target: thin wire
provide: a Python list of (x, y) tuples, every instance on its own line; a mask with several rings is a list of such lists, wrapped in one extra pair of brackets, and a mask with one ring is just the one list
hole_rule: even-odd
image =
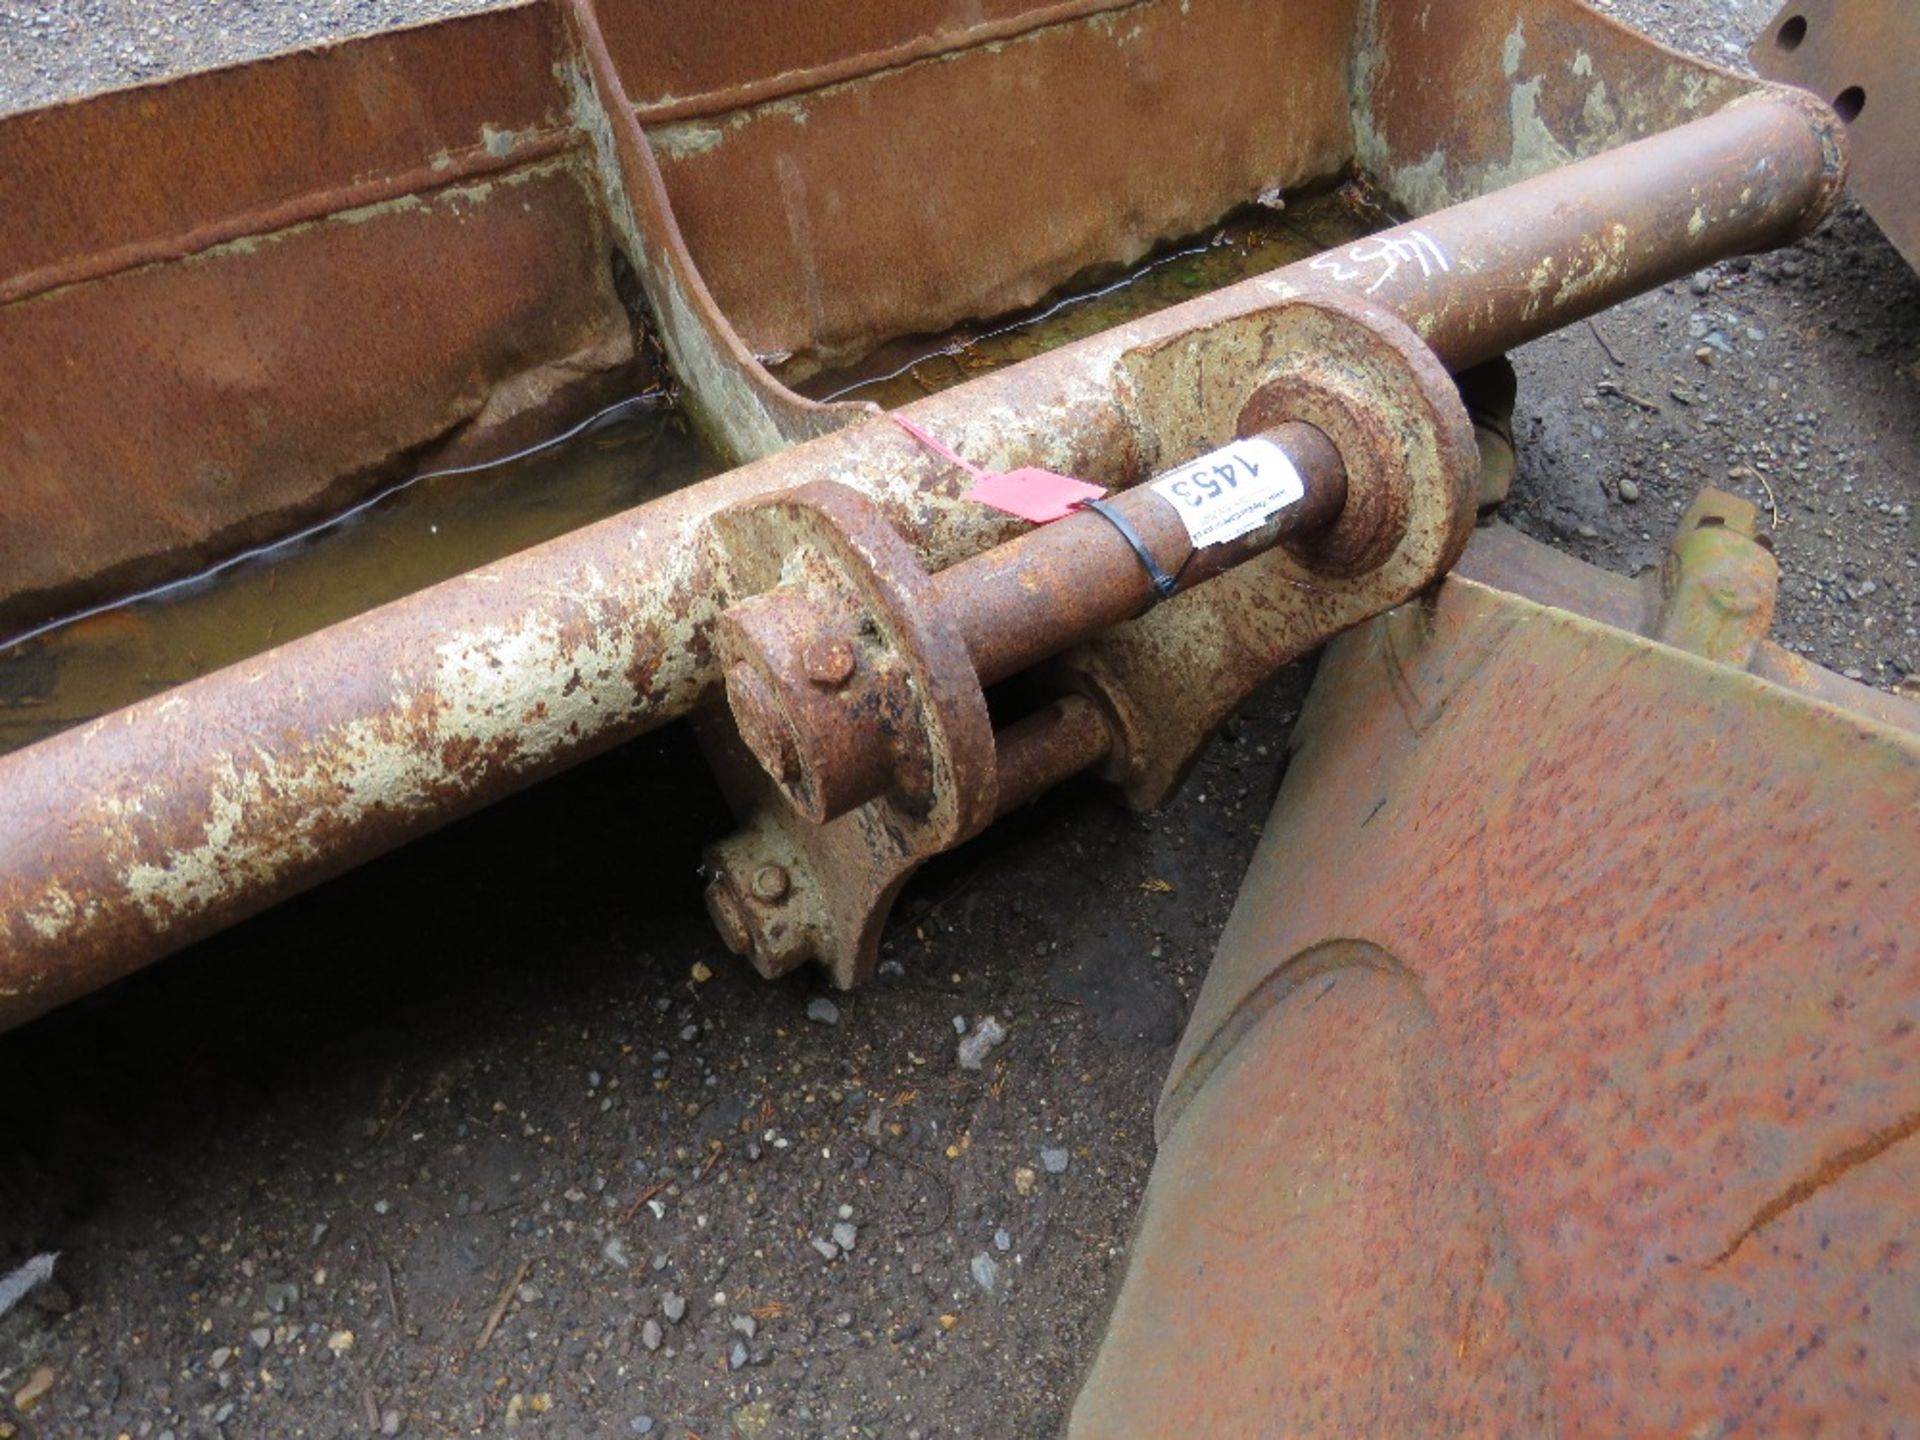
[(421, 473), (398, 481), (338, 513), (295, 532), (225, 558), (200, 571), (53, 619), (0, 642), (1, 654), (68, 626), (202, 584), (241, 564), (266, 557), (332, 529), (424, 481), (473, 474), (508, 465), (561, 445), (599, 424), (617, 412), (642, 404), (651, 409), (664, 401), (664, 391), (649, 391), (612, 403), (563, 432), (506, 455), (461, 466)]
[(1037, 325), (1072, 307), (1113, 294), (1134, 284), (1144, 275), (1179, 260), (1207, 253), (1218, 243), (1210, 242), (1173, 252), (1142, 266), (1110, 284), (1063, 298), (1038, 312), (989, 330), (963, 341), (956, 341), (916, 356), (891, 372), (853, 382), (819, 398), (821, 403), (830, 403), (861, 391), (886, 384), (901, 377), (929, 359), (960, 354), (984, 342)]

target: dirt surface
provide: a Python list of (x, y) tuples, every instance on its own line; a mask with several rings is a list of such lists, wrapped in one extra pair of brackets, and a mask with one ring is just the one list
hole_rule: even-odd
[[(43, 1360), (60, 1378), (26, 1435), (345, 1435), (397, 1410), (406, 1434), (491, 1433), (511, 1423), (550, 1436), (655, 1435), (1016, 1436), (1057, 1429), (1113, 1281), (1151, 1154), (1150, 1102), (1270, 798), (1273, 750), (1252, 736), (1284, 733), (1298, 685), (1262, 698), (1239, 740), (1219, 746), (1173, 814), (1141, 821), (1084, 789), (1064, 792), (926, 875), (904, 901), (879, 982), (836, 1003), (837, 1022), (808, 1018), (816, 986), (760, 983), (719, 947), (699, 905), (692, 844), (722, 825), (683, 737), (643, 743), (363, 871), (23, 1033), (0, 1049), (6, 1244), (60, 1249), (67, 1314), (16, 1313), (1, 1342), (9, 1393)], [(994, 1014), (1012, 1035), (981, 1073), (958, 1068), (953, 1020)], [(498, 1297), (519, 1274), (491, 1342), (476, 1351)], [(851, 1252), (825, 1258), (836, 1223), (855, 1226)], [(991, 1294), (971, 1274), (981, 1255), (999, 1272)]]
[[(902, 900), (878, 983), (823, 1010), (809, 980), (762, 984), (723, 952), (700, 910), (692, 856), (725, 822), (682, 734), (650, 739), (421, 843), (0, 1042), (0, 1269), (58, 1250), (57, 1280), (0, 1322), (0, 1425), (23, 1437), (452, 1435), (1029, 1437), (1057, 1432), (1117, 1282), (1151, 1151), (1152, 1102), (1272, 795), (1307, 673), (1296, 668), (1247, 707), (1167, 814), (1129, 817), (1093, 787), (1071, 786), (924, 874)], [(1704, 483), (1777, 504), (1786, 582), (1776, 635), (1823, 663), (1893, 687), (1919, 664), (1915, 456), (1920, 454), (1920, 283), (1853, 210), (1805, 245), (1678, 284), (1519, 354), (1521, 472), (1509, 513), (1524, 527), (1623, 572), (1654, 561), (1681, 506)], [(345, 29), (438, 12), (434, 5), (172, 7), (0, 0), (0, 96), (11, 106)], [(1735, 59), (1766, 5), (1615, 3), (1611, 11), (1721, 62)], [(1011, 1035), (979, 1073), (957, 1066), (955, 1025), (993, 1014)], [(6, 1403), (44, 1367), (52, 1386), (26, 1415)]]

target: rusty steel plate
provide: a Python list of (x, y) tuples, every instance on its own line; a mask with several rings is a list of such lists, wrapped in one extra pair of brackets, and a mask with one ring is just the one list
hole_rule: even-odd
[(562, 58), (558, 25), (546, 5), (518, 7), (175, 78), (0, 118), (0, 525), (0, 629), (176, 576), (339, 509), (432, 456), (444, 462), (509, 450), (552, 431), (557, 421), (634, 390), (635, 329), (607, 261), (615, 239), (555, 70)]
[[(1261, 0), (1210, 0), (1192, 7), (1155, 0), (1052, 25), (1038, 8), (1021, 35), (956, 47), (938, 62), (892, 66), (851, 81), (711, 115), (651, 125), (649, 131), (686, 243), (723, 308), (757, 351), (806, 353), (826, 362), (854, 357), (882, 339), (1023, 307), (1092, 262), (1133, 262), (1161, 239), (1193, 232), (1275, 184), (1296, 185), (1338, 173), (1352, 156), (1346, 63), (1353, 0), (1270, 5)], [(792, 11), (794, 28), (815, 24), (811, 12)], [(1288, 81), (1273, 83), (1278, 55)]]
[(1458, 578), (1332, 646), (1296, 735), (1297, 754), (1175, 1063), (1157, 1118), (1162, 1142), (1123, 1291), (1069, 1432), (1077, 1437), (1256, 1434), (1896, 1434), (1920, 1411), (1920, 890), (1920, 739), (1740, 671)]
[(1483, 0), (1435, 26), (1428, 5), (1337, 0), (1038, 0), (760, 9), (745, 27), (738, 4), (673, 4), (608, 8), (606, 38), (647, 130), (689, 250), (733, 325), (755, 350), (829, 364), (903, 332), (932, 331), (1027, 304), (1091, 264), (1126, 262), (1263, 194), (1306, 186), (1356, 166), (1382, 179), (1396, 206), (1421, 215), (1706, 114), (1755, 89), (1754, 83), (1663, 49), (1573, 0)]
[[(547, 432), (557, 413), (633, 393), (634, 325), (616, 294), (592, 182), (581, 166), (560, 158), (394, 204), (320, 219), (181, 263), (142, 265), (0, 308), (0, 516), (0, 630), (174, 576), (342, 508), (436, 453), (457, 462), (471, 444), (487, 453)], [(458, 263), (447, 263), (451, 236), (465, 247)]]
[(1753, 82), (1662, 47), (1578, 0), (1478, 0), (1446, 7), (1443, 23), (1430, 3), (1375, 3), (1358, 6), (1352, 62), (1356, 161), (1409, 213), (1421, 214), (1716, 110), (1753, 88)]
[(1910, 0), (1788, 0), (1757, 39), (1750, 52), (1755, 67), (1768, 76), (1808, 88), (1831, 102), (1848, 123), (1854, 157), (1852, 188), (1910, 265), (1920, 268), (1920, 96), (1915, 89), (1916, 57), (1920, 57), (1920, 8)]

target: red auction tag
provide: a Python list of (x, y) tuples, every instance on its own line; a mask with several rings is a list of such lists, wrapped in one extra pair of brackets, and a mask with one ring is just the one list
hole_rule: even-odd
[(974, 481), (965, 498), (1035, 523), (1046, 523), (1069, 516), (1083, 501), (1105, 497), (1106, 488), (1030, 466), (1006, 472), (990, 472), (970, 463), (914, 423), (894, 414), (894, 421), (928, 449), (972, 476)]

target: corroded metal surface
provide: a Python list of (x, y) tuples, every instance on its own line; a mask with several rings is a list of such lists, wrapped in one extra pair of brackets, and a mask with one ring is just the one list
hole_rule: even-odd
[[(649, 132), (690, 251), (725, 310), (756, 351), (849, 359), (887, 338), (1026, 306), (1091, 263), (1132, 262), (1157, 241), (1190, 233), (1274, 185), (1294, 186), (1339, 173), (1353, 153), (1346, 62), (1353, 24), (1353, 1), (1151, 0), (1052, 24), (1032, 24), (1064, 7), (1031, 5), (1021, 34), (959, 45), (934, 62), (886, 64), (860, 77), (718, 113), (653, 125)], [(793, 8), (778, 33), (814, 29), (816, 10)], [(742, 208), (743, 192), (765, 201)]]
[(824, 824), (878, 799), (888, 811), (875, 825), (907, 834), (912, 845), (945, 848), (979, 830), (994, 814), (993, 740), (984, 693), (971, 667), (964, 638), (949, 621), (911, 547), (863, 497), (844, 486), (815, 482), (767, 501), (716, 516), (713, 534), (731, 603), (715, 627), (714, 640), (731, 708), (744, 739), (786, 802), (813, 824)]
[[(930, 571), (944, 568), (1018, 532), (1020, 524), (962, 501), (961, 477), (881, 420), (826, 437), (550, 543), (0, 759), (0, 980), (0, 1021), (16, 1023), (542, 775), (687, 711), (718, 680), (707, 630), (719, 602), (701, 539), (708, 518), (727, 506), (815, 479), (831, 479), (871, 495)], [(1597, 242), (1556, 219), (1530, 251), (1506, 217), (1534, 213), (1554, 198), (1575, 211), (1623, 162), (1583, 162), (1517, 196), (1497, 194), (1375, 239), (1396, 270), (1346, 251), (1241, 284), (909, 406), (913, 420), (983, 467), (1030, 464), (1119, 489), (1228, 438), (1243, 407), (1286, 364), (1257, 344), (1261, 315), (1308, 288), (1349, 285), (1415, 326), (1450, 366), (1514, 344), (1672, 271), (1791, 234), (1830, 201), (1838, 158), (1825, 147), (1825, 121), (1799, 104), (1756, 100), (1640, 146), (1625, 178), (1695, 196), (1703, 221), (1683, 237), (1635, 230)], [(1769, 183), (1748, 187), (1671, 162), (1674, 154), (1746, 156), (1764, 142)], [(1185, 345), (1202, 354), (1214, 334), (1237, 337), (1231, 364), (1153, 377)], [(1464, 239), (1445, 271), (1424, 272), (1412, 247), (1426, 231)], [(1545, 272), (1562, 280), (1536, 293), (1527, 278)], [(1496, 238), (1483, 254), (1470, 248), (1477, 233)]]
[(1007, 815), (1069, 779), (1102, 763), (1114, 740), (1108, 723), (1092, 703), (1077, 695), (1065, 695), (1005, 728), (996, 736), (996, 818)]
[[(1603, 571), (1534, 541), (1501, 522), (1477, 528), (1454, 573), (1499, 589), (1515, 592), (1616, 628), (1657, 638), (1667, 619), (1667, 581), (1675, 572), (1671, 564), (1638, 579)], [(1750, 650), (1745, 665), (1754, 675), (1892, 727), (1920, 733), (1920, 705), (1822, 668), (1764, 638)], [(1736, 561), (1747, 574), (1739, 589), (1749, 596), (1753, 569), (1766, 567), (1757, 555), (1745, 554)], [(1689, 544), (1689, 533), (1684, 527), (1675, 533), (1676, 551)], [(1722, 504), (1745, 505), (1737, 498), (1710, 491)]]
[(562, 51), (551, 6), (522, 5), (91, 96), (38, 110), (0, 116), (0, 186), (7, 199), (6, 223), (0, 223), (0, 304), (27, 298), (135, 266), (173, 260), (346, 210), (400, 201), (420, 189), (472, 182), (551, 155), (574, 143), (553, 71)]
[[(1129, 352), (1126, 372), (1162, 445), (1190, 455), (1221, 435), (1256, 435), (1288, 455), (1304, 492), (1269, 522), (1231, 542), (1196, 548), (1175, 505), (1150, 486), (1122, 493), (1099, 515), (1069, 516), (928, 577), (905, 545), (853, 491), (817, 483), (719, 515), (713, 525), (725, 590), (737, 597), (714, 628), (732, 726), (715, 710), (701, 723), (710, 756), (744, 828), (708, 850), (708, 906), (727, 943), (770, 976), (816, 960), (843, 989), (870, 976), (891, 901), (913, 870), (1078, 761), (1128, 781), (1181, 774), (1217, 720), (1259, 680), (1310, 646), (1427, 586), (1455, 558), (1473, 520), (1476, 458), (1464, 409), (1445, 371), (1404, 324), (1379, 308), (1339, 295), (1296, 297), (1209, 332), (1203, 350), (1181, 337)], [(1142, 559), (1115, 531), (1116, 522), (1190, 589), (1165, 601), (1179, 638), (1213, 626), (1271, 646), (1257, 657), (1206, 644), (1174, 656), (1130, 650), (1101, 668), (1066, 666), (1065, 682), (1096, 698), (1070, 695), (997, 737), (989, 736), (984, 688), (1136, 614), (1154, 599)], [(1288, 587), (1269, 574), (1254, 602), (1268, 623), (1235, 628), (1248, 591), (1208, 583), (1284, 544), (1299, 549), (1318, 584)], [(1233, 413), (1214, 410), (1193, 380), (1167, 352), (1206, 366), (1223, 401), (1239, 392), (1218, 376), (1265, 372), (1265, 383)], [(759, 876), (784, 877), (761, 894)]]
[(1, 117), (0, 121), (0, 524), (0, 626), (178, 573), (342, 505), (430, 454), (450, 458), (523, 445), (567, 414), (633, 391), (634, 331), (606, 263), (611, 238), (553, 77), (558, 45), (551, 14), (536, 7), (498, 12)]
[(1920, 123), (1920, 102), (1914, 87), (1915, 56), (1920, 53), (1920, 10), (1907, 0), (1789, 0), (1754, 41), (1750, 56), (1757, 70), (1776, 79), (1805, 87), (1832, 102), (1847, 119), (1855, 160), (1852, 182), (1855, 192), (1910, 264), (1920, 267), (1920, 145), (1914, 134)]
[(1322, 664), (1279, 801), (1176, 1060), (1157, 1120), (1162, 1143), (1122, 1295), (1069, 1433), (1089, 1437), (1322, 1430), (1350, 1434), (1897, 1433), (1920, 1408), (1920, 1324), (1911, 1197), (1920, 1181), (1920, 822), (1920, 738), (1670, 647), (1458, 578), (1334, 644)]
[(1513, 326), (1564, 325), (1712, 262), (1715, 255), (1777, 246), (1819, 222), (1837, 200), (1846, 175), (1844, 134), (1832, 111), (1806, 93), (1781, 88), (1741, 98), (1711, 116), (1508, 187), (1498, 211), (1479, 224), (1471, 201), (1310, 262), (1309, 268), (1417, 317), (1421, 336), (1457, 370), (1491, 360), (1510, 347)]
[(1484, 0), (1447, 8), (1443, 24), (1431, 5), (1360, 0), (1351, 58), (1355, 161), (1413, 214), (1422, 214), (1654, 134), (1720, 108), (1750, 90), (1751, 82), (1660, 46), (1577, 0)]
[[(884, 3), (843, 3), (801, 12), (772, 10), (754, 0), (652, 0), (646, 5), (607, 3), (604, 21), (610, 44), (641, 119), (649, 125), (676, 119), (713, 117), (970, 48), (1000, 44), (1044, 27), (1138, 6), (1139, 0), (888, 0)], [(659, 44), (661, 36), (673, 36), (672, 46)]]
[[(941, 572), (935, 581), (940, 604), (964, 639), (980, 683), (995, 684), (1145, 611), (1157, 601), (1153, 583), (1139, 556), (1108, 520), (1084, 512), (1061, 519)], [(1350, 500), (1344, 453), (1318, 428), (1274, 412), (1239, 430), (1242, 435), (1258, 433), (1289, 457), (1305, 493), (1266, 524), (1238, 539), (1197, 549), (1175, 508), (1148, 490), (1127, 491), (1105, 503), (1128, 524), (1160, 568), (1186, 592), (1289, 540), (1321, 533), (1341, 517)], [(1338, 299), (1323, 297), (1304, 306), (1320, 313), (1345, 309)]]
[(0, 118), (0, 426), (0, 626), (10, 628), (183, 573), (342, 507), (402, 472), (509, 451), (657, 378), (635, 369), (637, 326), (618, 285), (618, 258), (634, 267), (695, 416), (730, 456), (757, 455), (859, 418), (862, 406), (817, 406), (776, 383), (738, 340), (687, 257), (651, 155), (582, 2), (523, 4)]
[[(758, 16), (750, 44), (712, 12), (612, 5), (604, 22), (586, 0), (552, 0), (0, 119), (0, 176), (60, 206), (10, 204), (0, 228), (0, 357), (25, 378), (8, 416), (38, 441), (8, 457), (9, 534), (36, 537), (6, 568), (5, 598), (32, 595), (35, 618), (74, 599), (161, 578), (367, 488), (430, 444), (509, 449), (501, 425), (602, 400), (632, 345), (606, 260), (617, 248), (635, 268), (696, 416), (728, 453), (748, 457), (847, 423), (854, 411), (813, 406), (772, 381), (751, 351), (830, 350), (1021, 303), (1091, 263), (1131, 259), (1153, 240), (1205, 223), (1262, 189), (1335, 173), (1353, 157), (1348, 51), (1389, 55), (1394, 19), (1335, 0), (1281, 7), (1242, 1), (887, 7)], [(1551, 157), (1566, 158), (1738, 95), (1741, 85), (1627, 41), (1564, 0), (1531, 0), (1562, 46), (1597, 35), (1582, 85), (1632, 94), (1650, 64), (1667, 89), (1620, 125), (1573, 125)], [(537, 224), (560, 264), (548, 275), (516, 265), (496, 229)], [(560, 200), (501, 185), (543, 163), (562, 165), (581, 189)], [(387, 233), (400, 211), (460, 264), (424, 265)], [(386, 343), (392, 314), (411, 314), (412, 351)], [(1275, 91), (1264, 57), (1285, 51), (1290, 83)], [(36, 360), (51, 329), (65, 335), (59, 366)], [(1382, 62), (1380, 106), (1396, 105), (1396, 69)], [(1425, 139), (1416, 125), (1386, 148), (1410, 156)], [(102, 474), (115, 476), (115, 505), (91, 504)], [(192, 363), (158, 363), (176, 337)], [(396, 373), (359, 373), (388, 354)], [(1674, 104), (1674, 75), (1698, 82)]]
[[(1097, 698), (1123, 737), (1103, 772), (1141, 810), (1166, 803), (1217, 726), (1278, 669), (1341, 631), (1418, 593), (1452, 565), (1471, 533), (1478, 492), (1479, 458), (1467, 412), (1446, 370), (1405, 324), (1367, 302), (1337, 296), (1283, 308), (1254, 325), (1216, 325), (1204, 350), (1182, 342), (1136, 349), (1128, 361), (1140, 394), (1174, 402), (1155, 414), (1161, 430), (1177, 435), (1231, 425), (1239, 434), (1261, 432), (1278, 421), (1305, 423), (1330, 440), (1345, 468), (1344, 506), (1335, 521), (1237, 567), (1194, 593), (1095, 638), (1057, 667), (1063, 682)], [(1229, 415), (1234, 398), (1207, 382), (1206, 374), (1232, 357), (1270, 352), (1267, 382)]]
[[(590, 185), (575, 164), (557, 160), (370, 215), (322, 220), (215, 261), (140, 267), (0, 309), (0, 356), (32, 357), (32, 364), (6, 364), (0, 407), (0, 630), (182, 572), (341, 508), (435, 452), (443, 462), (523, 443), (578, 406), (606, 403), (633, 388), (634, 331), (612, 285)], [(456, 226), (480, 247), (468, 264), (444, 264), (447, 227)], [(381, 395), (378, 423), (369, 423), (368, 394)], [(110, 502), (98, 491), (104, 476), (116, 481)], [(252, 408), (231, 403), (234, 391), (250, 393)], [(352, 306), (337, 302), (341, 285), (354, 289)], [(421, 315), (419, 323), (393, 324), (394, 315)]]
[[(828, 353), (1020, 304), (1090, 265), (1121, 263), (1268, 190), (1336, 175), (1356, 159), (1387, 177), (1398, 201), (1423, 210), (1727, 104), (1753, 87), (1652, 48), (1567, 0), (1505, 0), (1428, 36), (1421, 6), (1352, 0), (1066, 0), (758, 8), (744, 25), (737, 7), (538, 1), (0, 119), (0, 368), (23, 379), (0, 398), (0, 426), (30, 440), (0, 457), (0, 612), (22, 621), (181, 573), (368, 491), (437, 448), (496, 454), (620, 391), (636, 338), (615, 271), (630, 264), (697, 420), (730, 458), (752, 457), (851, 422), (858, 410), (813, 405), (773, 381), (754, 353)], [(1502, 108), (1454, 101), (1511, 90), (1512, 159), (1482, 164)], [(1577, 268), (1570, 278), (1600, 304), (1606, 288)], [(529, 248), (556, 257), (549, 271), (524, 263)]]
[[(843, 6), (761, 11), (744, 39), (735, 7), (682, 4), (609, 12), (608, 36), (653, 142), (691, 253), (732, 321), (756, 351), (833, 361), (890, 337), (1019, 308), (1093, 263), (1125, 262), (1266, 192), (1322, 181), (1357, 161), (1409, 213), (1426, 213), (1702, 116), (1753, 90), (1752, 82), (1666, 51), (1571, 0), (1496, 0), (1434, 22), (1430, 6), (1393, 0), (1144, 0), (1122, 6), (1091, 0)], [(777, 201), (741, 212), (742, 191)], [(685, 38), (663, 47), (653, 19)]]
[[(572, 120), (591, 145), (611, 222), (627, 259), (640, 276), (659, 337), (684, 387), (689, 410), (717, 450), (732, 460), (758, 459), (794, 441), (828, 433), (863, 416), (868, 407), (855, 404), (825, 405), (805, 399), (775, 381), (741, 339), (688, 254), (679, 221), (669, 203), (652, 150), (635, 117), (592, 0), (556, 0), (570, 37), (570, 55), (557, 72), (568, 89)], [(736, 188), (730, 200), (737, 213), (748, 214), (760, 207), (750, 192)]]
[[(905, 880), (959, 835), (956, 829), (943, 841), (938, 831), (881, 802), (870, 803), (829, 824), (813, 824), (786, 805), (755, 757), (741, 745), (738, 729), (712, 711), (698, 721), (704, 747), (730, 803), (747, 819), (742, 830), (709, 848), (705, 858), (708, 909), (725, 943), (770, 978), (819, 961), (832, 984), (849, 989), (871, 977), (883, 929)], [(1106, 720), (1092, 704), (1077, 696), (1064, 696), (994, 734), (993, 761), (966, 779), (980, 786), (975, 798), (991, 802), (994, 816), (1006, 814), (1068, 778), (1101, 763), (1113, 741)]]
[[(893, 425), (882, 422), (819, 441), (519, 554), (0, 759), (0, 790), (10, 801), (0, 819), (0, 1014), (15, 1023), (536, 778), (690, 710), (717, 678), (706, 636), (719, 595), (703, 538), (710, 516), (731, 504), (813, 479), (833, 479), (874, 496), (926, 565), (946, 564), (1009, 535), (1017, 523), (958, 501), (955, 477)], [(1112, 388), (1121, 335), (928, 401), (914, 414), (990, 464), (1020, 458), (1120, 485), (1135, 476), (1145, 442)]]
[[(914, 815), (929, 808), (953, 720), (944, 707), (961, 704), (985, 721), (984, 689), (1140, 613), (1156, 600), (1143, 560), (1107, 517), (1083, 512), (1035, 529), (932, 576), (920, 571), (909, 547), (854, 491), (816, 483), (776, 499), (723, 514), (714, 523), (729, 593), (741, 597), (722, 614), (714, 633), (729, 706), (742, 740), (788, 803), (812, 824), (826, 824), (882, 796), (896, 795)], [(1255, 428), (1294, 462), (1305, 492), (1269, 522), (1233, 541), (1197, 549), (1172, 503), (1143, 486), (1104, 502), (1161, 568), (1189, 590), (1290, 538), (1302, 543), (1340, 521), (1348, 492), (1341, 453), (1312, 425), (1285, 421)], [(1376, 503), (1406, 510), (1401, 491), (1430, 477), (1368, 455)], [(1392, 591), (1393, 601), (1439, 573), (1453, 546), (1428, 550), (1414, 586)], [(992, 772), (983, 766), (961, 783), (980, 794), (981, 819), (992, 807)], [(1285, 307), (1344, 317), (1352, 302), (1296, 300)], [(1441, 485), (1443, 498), (1458, 489), (1450, 473)], [(1451, 401), (1444, 371), (1428, 363)], [(1282, 314), (1266, 314), (1260, 320), (1271, 331)]]

